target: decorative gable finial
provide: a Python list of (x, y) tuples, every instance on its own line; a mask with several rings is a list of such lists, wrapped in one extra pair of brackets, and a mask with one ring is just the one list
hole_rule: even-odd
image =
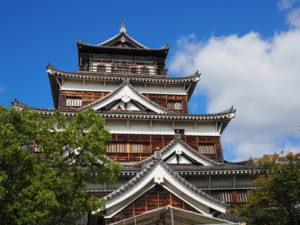
[(126, 29), (125, 24), (122, 20), (121, 25), (121, 27), (119, 31), (121, 32), (119, 33), (126, 33), (127, 30)]
[(176, 129), (175, 134), (175, 140), (181, 140), (181, 135), (178, 129), (177, 131)]

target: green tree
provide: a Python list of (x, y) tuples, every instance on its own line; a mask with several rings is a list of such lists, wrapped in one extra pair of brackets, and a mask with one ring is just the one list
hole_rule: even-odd
[(239, 209), (239, 215), (250, 225), (293, 225), (300, 224), (300, 154), (286, 153), (288, 154), (281, 153), (279, 154), (275, 153), (271, 155), (265, 155), (258, 159), (254, 160), (257, 169), (261, 169), (265, 172), (254, 180), (254, 182), (256, 189), (250, 192), (248, 203), (243, 206)]
[[(73, 118), (68, 119), (57, 112), (53, 117), (46, 119), (39, 114), (28, 109), (20, 110), (0, 107), (0, 218), (1, 224), (37, 224), (41, 225), (66, 224), (72, 224), (85, 213), (104, 207), (103, 199), (89, 197), (85, 189), (87, 184), (86, 177), (96, 182), (114, 182), (121, 169), (119, 165), (110, 161), (103, 155), (106, 145), (111, 137), (108, 131), (104, 129), (104, 120), (91, 109), (77, 114)], [(35, 140), (41, 153), (30, 153), (28, 146), (29, 140)]]

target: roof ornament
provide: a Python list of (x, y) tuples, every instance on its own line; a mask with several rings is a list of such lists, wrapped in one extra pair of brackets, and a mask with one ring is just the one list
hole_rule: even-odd
[(181, 135), (179, 130), (176, 130), (175, 139), (176, 140), (181, 140)]
[(129, 79), (127, 75), (125, 75), (124, 79), (123, 77), (123, 82), (127, 84), (129, 84)]
[(161, 152), (159, 151), (155, 151), (154, 154), (154, 159), (159, 160), (163, 159), (162, 158)]
[(119, 33), (126, 33), (127, 30), (126, 29), (125, 24), (122, 20), (121, 25), (121, 27), (119, 31), (121, 32)]

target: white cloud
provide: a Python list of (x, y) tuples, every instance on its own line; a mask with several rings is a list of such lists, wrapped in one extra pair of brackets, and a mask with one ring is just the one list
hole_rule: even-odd
[(281, 10), (285, 10), (289, 9), (293, 7), (295, 3), (296, 3), (300, 0), (282, 0), (277, 3), (279, 4), (277, 4), (279, 9)]
[(218, 112), (228, 108), (233, 104), (237, 110), (237, 117), (232, 120), (223, 137), (223, 144), (232, 146), (230, 154), (235, 155), (235, 160), (241, 160), (284, 149), (293, 149), (290, 151), (300, 151), (300, 146), (288, 142), (288, 137), (293, 137), (300, 141), (300, 134), (298, 126), (300, 121), (300, 29), (292, 29), (286, 32), (276, 33), (271, 39), (265, 40), (256, 32), (251, 32), (243, 36), (234, 35), (221, 37), (212, 37), (206, 42), (196, 41), (194, 35), (180, 39), (178, 43), (178, 50), (174, 57), (170, 66), (171, 71), (180, 74), (190, 74), (199, 69), (202, 75), (197, 92), (206, 94), (208, 102), (207, 108), (209, 112)]
[(287, 17), (287, 21), (289, 25), (296, 28), (300, 28), (300, 8), (296, 8), (292, 10), (288, 13)]

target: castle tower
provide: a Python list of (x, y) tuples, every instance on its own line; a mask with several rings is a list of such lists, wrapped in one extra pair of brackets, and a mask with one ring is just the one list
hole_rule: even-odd
[[(97, 113), (106, 119), (106, 128), (112, 133), (112, 139), (106, 151), (107, 157), (122, 164), (124, 168), (117, 184), (89, 184), (87, 191), (96, 196), (104, 197), (106, 201), (106, 212), (103, 219), (89, 214), (89, 224), (99, 224), (100, 220), (105, 224), (163, 224), (162, 219), (167, 224), (185, 224), (206, 223), (223, 224), (233, 220), (226, 212), (227, 206), (245, 203), (247, 199), (247, 190), (251, 189), (250, 176), (252, 166), (244, 162), (238, 163), (231, 163), (224, 160), (220, 137), (231, 119), (235, 117), (235, 111), (232, 107), (221, 112), (210, 114), (189, 114), (188, 107), (189, 100), (201, 75), (197, 72), (189, 76), (175, 77), (168, 77), (165, 61), (170, 47), (166, 46), (157, 49), (148, 48), (131, 37), (122, 23), (119, 33), (106, 41), (96, 45), (88, 44), (78, 40), (77, 44), (78, 52), (78, 72), (70, 72), (58, 69), (49, 64), (47, 70), (50, 82), (55, 110), (49, 110), (30, 107), (46, 116), (51, 116), (58, 108), (65, 116), (70, 116), (89, 107), (93, 108)], [(15, 107), (24, 108), (25, 104), (15, 100)]]

